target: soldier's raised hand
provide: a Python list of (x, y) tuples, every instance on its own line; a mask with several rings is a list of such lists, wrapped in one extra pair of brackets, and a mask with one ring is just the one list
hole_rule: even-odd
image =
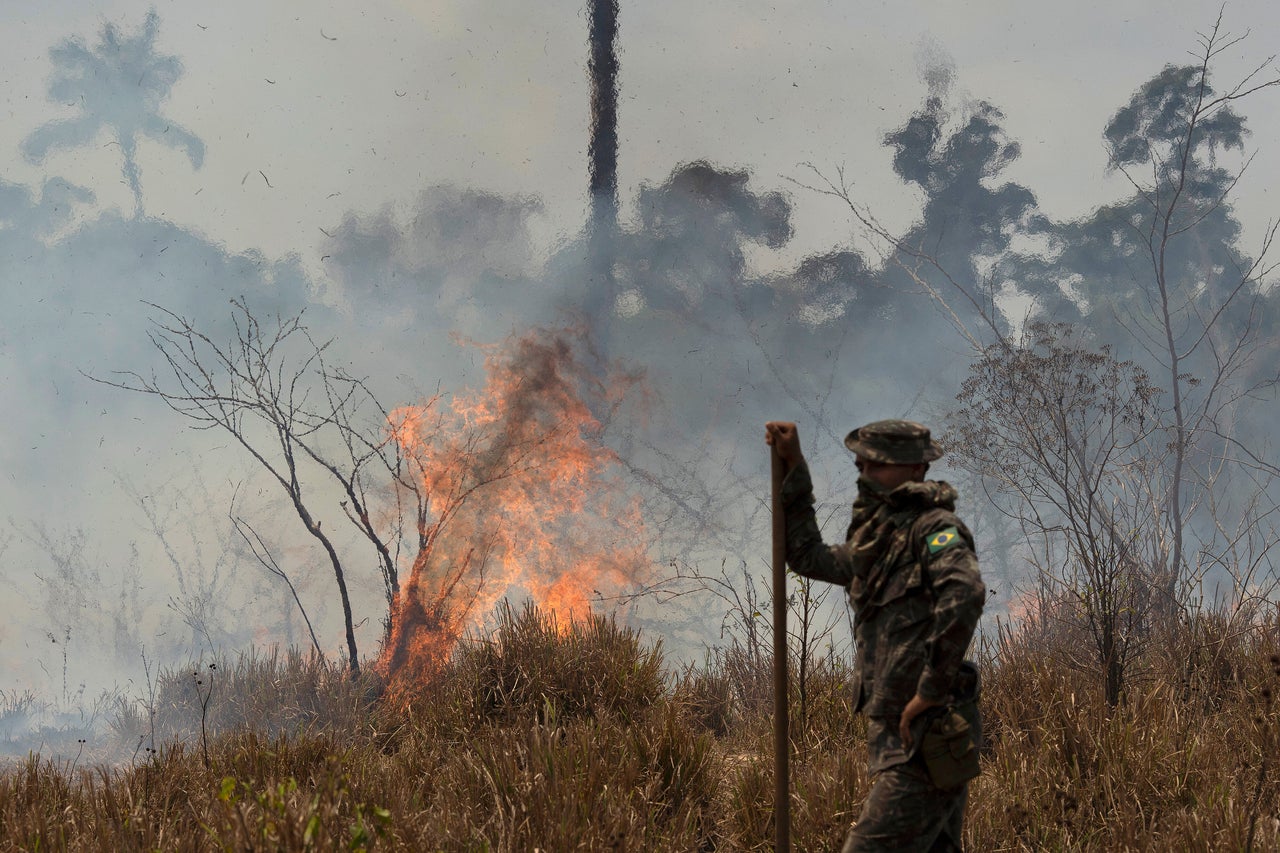
[(766, 422), (766, 443), (774, 448), (789, 470), (803, 460), (797, 426), (794, 422), (776, 421)]

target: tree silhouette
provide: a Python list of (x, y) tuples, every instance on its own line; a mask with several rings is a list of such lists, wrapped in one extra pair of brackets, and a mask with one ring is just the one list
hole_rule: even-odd
[(142, 211), (140, 173), (136, 157), (137, 140), (143, 135), (185, 151), (196, 169), (203, 163), (205, 144), (191, 132), (159, 115), (158, 109), (183, 71), (179, 58), (155, 54), (155, 41), (160, 20), (155, 11), (150, 11), (141, 30), (132, 37), (122, 37), (113, 23), (104, 24), (99, 43), (91, 50), (79, 38), (71, 37), (49, 50), (55, 70), (48, 88), (49, 100), (79, 107), (81, 115), (44, 124), (24, 140), (21, 151), (28, 160), (39, 164), (53, 148), (87, 145), (105, 129), (109, 129), (122, 150), (124, 175), (134, 195), (137, 213)]
[[(1273, 57), (1221, 91), (1210, 84), (1215, 58), (1244, 39), (1224, 32), (1220, 15), (1212, 28), (1199, 36), (1198, 64), (1167, 67), (1137, 90), (1127, 105), (1114, 114), (1104, 131), (1111, 167), (1132, 186), (1132, 195), (1049, 231), (1050, 254), (1007, 257), (1000, 277), (1019, 283), (1045, 315), (1082, 324), (1144, 368), (1166, 391), (1162, 421), (1169, 447), (1167, 505), (1161, 520), (1167, 526), (1166, 601), (1177, 602), (1179, 583), (1205, 578), (1205, 547), (1196, 543), (1196, 528), (1217, 530), (1204, 516), (1212, 496), (1231, 493), (1224, 472), (1236, 471), (1237, 486), (1250, 495), (1260, 479), (1273, 484), (1280, 470), (1265, 457), (1274, 415), (1261, 404), (1280, 384), (1267, 324), (1277, 305), (1269, 281), (1278, 267), (1270, 254), (1280, 226), (1272, 221), (1252, 256), (1243, 246), (1230, 200), (1249, 162), (1234, 170), (1218, 162), (1220, 152), (1243, 151), (1248, 130), (1234, 103), (1263, 90), (1280, 87)], [(1233, 495), (1240, 507), (1253, 505)]]
[(44, 238), (66, 225), (70, 221), (74, 205), (93, 202), (95, 196), (90, 190), (72, 184), (61, 178), (49, 178), (43, 183), (38, 202), (29, 188), (0, 179), (0, 230), (10, 230), (28, 239)]

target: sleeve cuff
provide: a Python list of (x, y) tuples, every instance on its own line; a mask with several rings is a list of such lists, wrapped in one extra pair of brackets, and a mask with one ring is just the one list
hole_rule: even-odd
[(782, 483), (781, 498), (784, 507), (788, 507), (811, 495), (813, 490), (811, 477), (806, 461), (802, 460), (789, 470)]
[(919, 696), (928, 701), (944, 705), (949, 699), (952, 679), (926, 665), (918, 681), (916, 691)]

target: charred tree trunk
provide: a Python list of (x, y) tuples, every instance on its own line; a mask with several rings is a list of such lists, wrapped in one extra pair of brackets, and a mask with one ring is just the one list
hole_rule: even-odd
[(619, 7), (618, 0), (592, 0), (590, 16), (590, 56), (588, 65), (591, 81), (591, 136), (589, 144), (589, 182), (592, 205), (591, 211), (593, 236), (611, 236), (617, 225), (618, 203), (617, 164), (618, 144), (617, 117), (617, 77), (619, 65), (616, 49)]
[(589, 37), (590, 49), (588, 68), (591, 84), (591, 116), (589, 148), (589, 187), (591, 202), (588, 242), (590, 273), (590, 289), (586, 303), (589, 314), (598, 331), (603, 332), (607, 318), (612, 312), (617, 296), (613, 273), (614, 249), (618, 226), (618, 189), (617, 170), (618, 148), (617, 112), (618, 94), (617, 79), (619, 64), (616, 48), (619, 8), (619, 0), (591, 0)]
[(345, 573), (340, 557), (330, 539), (321, 529), (321, 522), (313, 518), (302, 500), (295, 478), (290, 493), (295, 509), (308, 533), (320, 542), (328, 557), (333, 568), (343, 610), (344, 624), (348, 651), (349, 673), (352, 680), (357, 680), (360, 675), (360, 668), (358, 650), (354, 632), (354, 620), (345, 577)]
[(1125, 677), (1124, 665), (1115, 615), (1108, 615), (1103, 618), (1100, 654), (1104, 669), (1104, 697), (1108, 708), (1116, 708), (1120, 703), (1123, 696)]

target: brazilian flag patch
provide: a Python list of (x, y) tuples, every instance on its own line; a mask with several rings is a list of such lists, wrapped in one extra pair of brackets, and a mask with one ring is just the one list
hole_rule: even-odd
[(956, 527), (948, 527), (943, 530), (928, 536), (927, 541), (928, 550), (931, 555), (939, 552), (954, 544), (962, 540)]

